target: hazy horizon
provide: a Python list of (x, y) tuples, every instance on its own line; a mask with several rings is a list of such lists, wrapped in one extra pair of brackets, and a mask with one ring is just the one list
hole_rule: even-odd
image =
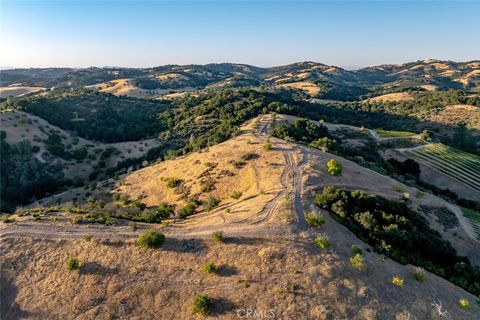
[[(381, 65), (387, 65), (387, 64), (380, 64), (360, 66), (350, 65), (345, 66), (339, 65), (335, 65), (327, 63), (321, 61), (303, 60), (305, 61), (295, 61), (280, 65), (264, 66), (255, 65), (246, 63), (230, 62), (226, 61), (222, 62), (209, 62), (200, 64), (196, 63), (177, 64), (173, 63), (154, 65), (150, 66), (130, 67), (118, 65), (94, 66), (96, 65), (88, 66), (44, 66), (40, 67), (34, 66), (26, 66), (22, 67), (10, 66), (0, 66), (0, 70), (25, 69), (39, 69), (56, 68), (60, 69), (64, 68), (75, 69), (101, 68), (110, 69), (108, 68), (116, 69), (114, 68), (123, 69), (146, 69), (165, 66), (168, 65), (180, 65), (178, 66), (194, 65), (203, 66), (211, 64), (217, 64), (248, 65), (253, 67), (266, 68), (272, 68), (299, 63), (308, 62), (318, 63), (331, 66), (342, 68), (342, 69), (352, 71), (364, 68), (375, 67)], [(450, 60), (445, 60), (433, 58), (428, 58), (424, 59), (419, 59), (408, 61), (404, 61), (396, 63), (387, 63), (390, 65), (399, 65), (407, 63), (411, 63), (419, 61), (433, 60), (444, 61), (449, 61), (457, 63), (467, 63), (473, 61), (479, 61), (480, 58), (469, 60), (462, 61)]]
[(174, 64), (240, 63), (263, 67), (283, 65), (301, 61), (313, 61), (352, 69), (383, 64), (395, 64), (428, 59), (467, 61), (479, 59), (480, 40), (479, 2), (437, 1), (420, 2), (314, 1), (307, 2), (271, 1), (250, 2), (246, 1), (187, 2), (147, 1), (132, 2), (96, 1), (77, 2), (73, 1), (4, 1), (0, 2), (0, 36), (4, 49), (0, 53), (0, 65), (14, 68), (37, 67), (62, 67), (83, 68), (92, 66), (147, 67)]

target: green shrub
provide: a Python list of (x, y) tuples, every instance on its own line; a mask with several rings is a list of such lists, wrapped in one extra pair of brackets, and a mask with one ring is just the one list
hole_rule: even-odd
[(215, 181), (213, 179), (209, 179), (209, 180), (203, 182), (201, 186), (201, 191), (205, 193), (206, 192), (210, 192), (214, 190), (215, 188)]
[(364, 260), (362, 254), (360, 254), (356, 253), (358, 254), (353, 255), (349, 260), (352, 267), (359, 270), (363, 270), (366, 266), (364, 262)]
[(240, 197), (241, 197), (243, 193), (239, 191), (236, 191), (232, 193), (231, 197), (236, 200), (240, 199)]
[(134, 204), (134, 206), (142, 211), (146, 208), (146, 204), (139, 201), (136, 201)]
[(335, 176), (339, 176), (341, 175), (343, 170), (343, 166), (341, 162), (337, 160), (333, 159), (327, 163), (327, 170), (331, 175)]
[(310, 227), (319, 229), (325, 222), (325, 219), (321, 214), (313, 212), (309, 212), (305, 217), (306, 222)]
[(77, 270), (79, 267), (79, 262), (77, 258), (71, 257), (67, 262), (67, 270), (72, 271)]
[(157, 231), (153, 230), (152, 230), (144, 232), (138, 239), (138, 244), (143, 247), (152, 248), (157, 248), (161, 246), (165, 241), (165, 236), (161, 233)]
[(207, 295), (206, 295), (201, 294), (196, 296), (193, 302), (193, 313), (195, 314), (199, 314), (203, 315), (207, 314), (210, 308), (212, 303), (210, 299)]
[(323, 234), (318, 236), (317, 236), (314, 241), (317, 246), (322, 249), (326, 249), (330, 247), (330, 241), (327, 235)]
[(413, 278), (417, 281), (421, 283), (425, 282), (426, 281), (426, 277), (423, 271), (423, 269), (419, 268), (417, 268), (415, 272), (413, 274)]
[(85, 183), (83, 178), (78, 176), (75, 176), (73, 179), (73, 186), (76, 187), (76, 188), (85, 186)]
[(186, 206), (179, 210), (178, 215), (181, 219), (184, 219), (188, 217), (189, 216), (194, 214), (196, 209), (200, 204), (200, 203), (198, 200), (194, 199), (189, 199)]
[(355, 245), (352, 245), (351, 247), (351, 251), (352, 255), (357, 255), (355, 254), (363, 255), (363, 253), (362, 249)]
[(272, 150), (272, 145), (271, 143), (268, 143), (264, 144), (263, 148), (265, 151), (269, 151)]
[(244, 161), (246, 161), (254, 159), (257, 157), (257, 154), (253, 153), (248, 153), (246, 154), (245, 154), (240, 158)]
[(204, 207), (206, 211), (210, 211), (216, 207), (220, 202), (220, 200), (219, 199), (212, 196), (210, 196), (207, 200), (204, 205)]
[(224, 242), (224, 235), (222, 231), (217, 231), (212, 234), (212, 239), (214, 243), (219, 243)]
[(93, 239), (93, 235), (85, 235), (84, 238), (85, 241), (89, 242)]
[(218, 269), (218, 267), (212, 262), (205, 264), (202, 269), (205, 272), (203, 273), (210, 274), (215, 273)]
[(169, 188), (174, 188), (178, 187), (181, 183), (181, 180), (176, 178), (168, 178), (166, 181), (166, 186)]

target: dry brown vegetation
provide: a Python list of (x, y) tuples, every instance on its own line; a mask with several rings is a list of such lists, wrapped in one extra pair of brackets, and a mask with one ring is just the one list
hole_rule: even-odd
[[(440, 300), (454, 319), (472, 319), (477, 311), (476, 306), (467, 311), (459, 309), (455, 301), (466, 298), (473, 302), (474, 298), (446, 281), (426, 272), (427, 281), (421, 284), (413, 280), (414, 267), (401, 265), (372, 253), (365, 253), (366, 270), (358, 271), (349, 265), (349, 250), (334, 240), (331, 249), (321, 251), (307, 239), (291, 239), (229, 238), (225, 243), (213, 245), (204, 239), (169, 239), (161, 249), (141, 249), (132, 240), (122, 241), (100, 240), (50, 240), (24, 237), (3, 238), (0, 246), (2, 263), (2, 319), (192, 319), (192, 301), (197, 294), (206, 294), (213, 299), (213, 308), (207, 318), (222, 319), (237, 319), (240, 309), (273, 310), (277, 319), (435, 319), (435, 311), (431, 304), (433, 299)], [(204, 275), (201, 267), (210, 260), (220, 267), (216, 275)], [(66, 262), (72, 256), (77, 257), (80, 265), (77, 271), (67, 271)], [(403, 288), (394, 287), (389, 281), (393, 275), (406, 279)], [(347, 240), (357, 241), (348, 234)]]
[(407, 92), (399, 92), (397, 93), (391, 93), (378, 96), (367, 100), (367, 101), (374, 102), (397, 102), (409, 100), (411, 100), (414, 98)]
[[(132, 79), (118, 79), (107, 82), (86, 86), (87, 89), (99, 90), (99, 91), (113, 94), (119, 96), (126, 96), (138, 98), (147, 98), (156, 97), (172, 91), (177, 91), (172, 89), (162, 89), (148, 90), (140, 88), (136, 86), (132, 83)], [(186, 90), (190, 88), (185, 88), (181, 90)]]
[(45, 88), (41, 87), (31, 87), (21, 86), (11, 85), (13, 86), (4, 87), (0, 87), (0, 97), (9, 97), (7, 96), (19, 97), (26, 94), (38, 92), (45, 90)]
[(453, 106), (448, 106), (442, 110), (436, 115), (432, 117), (432, 120), (440, 123), (451, 124), (465, 123), (472, 128), (480, 129), (480, 107), (477, 107), (469, 105), (451, 105)]
[(312, 96), (315, 96), (320, 93), (320, 87), (314, 83), (309, 81), (301, 81), (299, 82), (295, 82), (278, 84), (277, 86), (281, 88), (294, 89), (300, 89)]

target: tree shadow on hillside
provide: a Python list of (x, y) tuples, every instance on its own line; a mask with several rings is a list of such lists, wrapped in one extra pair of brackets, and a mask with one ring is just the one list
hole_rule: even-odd
[(4, 276), (4, 270), (2, 270), (2, 274), (0, 274), (0, 313), (0, 319), (4, 320), (11, 319), (20, 319), (35, 318), (40, 319), (42, 318), (47, 319), (41, 314), (33, 314), (29, 312), (22, 310), (20, 306), (14, 301), (18, 293), (18, 290), (16, 286)]
[(162, 250), (175, 252), (182, 253), (188, 253), (201, 254), (207, 251), (207, 246), (204, 240), (200, 239), (184, 239), (168, 238), (165, 243), (162, 247)]
[(217, 275), (221, 276), (222, 277), (227, 277), (239, 274), (239, 273), (238, 269), (232, 266), (226, 265), (221, 265), (217, 273)]
[(112, 268), (104, 266), (96, 262), (85, 262), (87, 263), (82, 263), (79, 268), (79, 272), (80, 274), (89, 275), (107, 275), (119, 273), (117, 268)]
[(232, 311), (235, 309), (235, 305), (230, 301), (226, 299), (222, 298), (211, 298), (212, 307), (210, 309), (209, 314), (210, 314), (214, 316), (222, 315)]

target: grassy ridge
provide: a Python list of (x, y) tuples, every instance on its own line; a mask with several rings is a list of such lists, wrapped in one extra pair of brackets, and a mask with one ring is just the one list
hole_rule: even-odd
[(391, 130), (375, 129), (375, 132), (381, 137), (410, 137), (416, 135), (416, 133), (405, 131), (395, 131)]

